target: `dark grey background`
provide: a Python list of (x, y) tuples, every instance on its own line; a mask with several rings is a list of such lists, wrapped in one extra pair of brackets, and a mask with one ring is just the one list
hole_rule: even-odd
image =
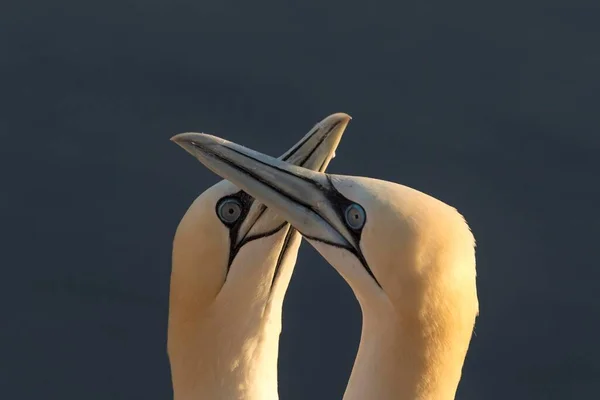
[[(557, 399), (596, 398), (600, 386), (598, 288), (600, 104), (600, 4), (597, 0), (543, 1), (334, 1), (262, 2), (181, 0), (171, 1), (11, 1), (0, 3), (0, 138), (2, 255), (0, 349), (0, 399), (167, 399), (172, 395), (165, 347), (171, 242), (176, 225), (193, 198), (219, 179), (169, 140), (173, 134), (191, 130), (209, 132), (273, 155), (280, 155), (322, 117), (341, 110), (354, 116), (329, 171), (392, 180), (420, 189), (456, 206), (467, 218), (476, 236), (481, 310), (457, 399)], [(280, 394), (282, 399), (341, 399), (359, 339), (360, 311), (344, 280), (305, 243), (286, 299), (280, 359)]]

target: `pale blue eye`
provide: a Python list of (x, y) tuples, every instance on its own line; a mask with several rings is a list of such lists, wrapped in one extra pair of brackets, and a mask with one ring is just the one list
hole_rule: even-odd
[(345, 215), (346, 222), (350, 228), (356, 230), (361, 229), (364, 225), (366, 221), (366, 214), (364, 209), (358, 204), (354, 203), (349, 206), (346, 210)]
[(242, 205), (239, 200), (231, 198), (221, 201), (217, 208), (218, 217), (226, 224), (230, 224), (236, 222), (240, 217), (242, 213)]

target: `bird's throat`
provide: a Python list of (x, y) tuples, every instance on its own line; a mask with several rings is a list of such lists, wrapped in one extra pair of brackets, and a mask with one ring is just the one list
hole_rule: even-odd
[[(191, 333), (170, 340), (177, 345), (170, 346), (169, 351), (175, 400), (200, 399), (277, 400), (277, 366), (279, 329), (276, 322), (272, 328), (268, 318), (261, 324), (254, 326), (230, 326), (221, 318), (213, 318), (209, 316), (193, 326), (187, 326), (186, 331)], [(175, 329), (170, 332), (176, 334)]]
[(460, 378), (466, 350), (455, 338), (424, 334), (425, 330), (420, 326), (418, 321), (399, 321), (393, 317), (376, 317), (367, 313), (363, 318), (363, 327), (359, 349), (350, 379), (343, 400), (356, 400), (370, 398), (381, 400), (453, 400)]

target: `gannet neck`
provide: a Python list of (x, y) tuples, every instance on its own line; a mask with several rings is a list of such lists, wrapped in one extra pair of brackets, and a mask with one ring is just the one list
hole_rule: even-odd
[(169, 352), (171, 362), (174, 396), (175, 400), (219, 399), (246, 400), (278, 400), (277, 387), (277, 371), (278, 343), (280, 319), (275, 315), (262, 316), (262, 310), (255, 306), (244, 315), (234, 315), (222, 309), (224, 305), (215, 305), (207, 314), (187, 322), (188, 326), (178, 334), (172, 331), (173, 339)]
[[(169, 351), (175, 400), (202, 399), (277, 400), (277, 375), (278, 341), (281, 330), (281, 311), (285, 292), (292, 274), (300, 241), (300, 234), (288, 228), (256, 243), (249, 243), (241, 249), (233, 264), (227, 283), (215, 299), (203, 305), (197, 294), (203, 283), (199, 280), (190, 279), (190, 275), (178, 269), (173, 270), (170, 292), (178, 294), (171, 297), (171, 311), (169, 317)], [(285, 245), (287, 250), (283, 260), (279, 260), (279, 250), (264, 254), (263, 246), (277, 250)], [(280, 267), (279, 274), (275, 287), (271, 289), (272, 274), (278, 262)], [(186, 265), (180, 262), (176, 265)]]
[(392, 314), (382, 318), (368, 312), (363, 314), (363, 323), (360, 346), (343, 400), (357, 400), (371, 398), (381, 400), (453, 400), (460, 380), (462, 368), (468, 345), (464, 340), (465, 333), (470, 337), (470, 332), (462, 332), (458, 334), (448, 329), (443, 332), (424, 334), (431, 328), (423, 326), (423, 321), (398, 318)]
[(463, 217), (455, 209), (432, 197), (405, 186), (366, 178), (331, 177), (333, 184), (341, 193), (364, 205), (367, 213), (367, 221), (362, 232), (360, 247), (366, 261), (382, 285), (376, 285), (366, 274), (358, 257), (347, 257), (339, 248), (308, 240), (320, 253), (335, 266), (354, 291), (363, 313), (363, 331), (358, 353), (344, 399), (353, 400), (362, 399), (368, 394), (378, 399), (453, 400), (455, 396), (479, 307), (476, 288), (474, 238)]
[[(328, 260), (338, 260), (338, 271), (350, 285), (360, 305), (363, 317), (361, 339), (357, 355), (343, 400), (356, 400), (370, 398), (381, 400), (450, 400), (454, 399), (478, 310), (473, 263), (473, 250), (466, 252), (467, 256), (452, 260), (454, 251), (450, 251), (439, 257), (428, 258), (430, 252), (420, 246), (424, 243), (405, 243), (397, 246), (394, 258), (380, 253), (367, 252), (367, 260), (379, 262), (371, 264), (380, 276), (384, 276), (382, 267), (395, 271), (395, 276), (389, 274), (383, 282), (383, 290), (366, 279), (360, 260), (333, 246), (309, 238), (308, 242)], [(428, 260), (430, 264), (409, 271), (408, 265), (415, 267), (415, 253), (419, 259)], [(374, 245), (370, 240), (381, 240), (379, 236), (367, 236), (365, 246)], [(384, 259), (377, 259), (382, 256), (389, 260), (386, 266)], [(408, 251), (412, 247), (416, 252)]]
[[(246, 399), (255, 400), (264, 399), (277, 400), (277, 356), (278, 334), (277, 329), (268, 329), (269, 319), (265, 319), (266, 326), (251, 326), (246, 329), (237, 325), (232, 325), (214, 315), (199, 318), (194, 324), (196, 335), (181, 342), (186, 347), (179, 350), (171, 346), (170, 354), (173, 382), (174, 398), (178, 400), (215, 399)], [(211, 331), (219, 331), (223, 333), (221, 336), (213, 337)]]

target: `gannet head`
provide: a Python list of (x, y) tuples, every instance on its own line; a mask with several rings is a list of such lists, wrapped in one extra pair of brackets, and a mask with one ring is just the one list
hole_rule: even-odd
[[(260, 351), (253, 347), (268, 345), (276, 364), (277, 336), (272, 341), (260, 339), (261, 326), (269, 326), (278, 336), (282, 301), (291, 276), (301, 238), (283, 218), (228, 181), (221, 181), (201, 194), (190, 207), (178, 226), (173, 245), (169, 319), (168, 347), (173, 369), (173, 379), (180, 381), (179, 387), (198, 386), (199, 368), (207, 368), (212, 375), (217, 374), (216, 367), (209, 362), (211, 349), (218, 353), (214, 357), (227, 371), (240, 371), (239, 363), (250, 363), (261, 374), (259, 362), (253, 359)], [(350, 119), (347, 114), (339, 113), (330, 116), (318, 123), (295, 145), (279, 159), (311, 169), (325, 170)], [(189, 376), (189, 385), (182, 383), (185, 379)], [(206, 339), (210, 332), (214, 332), (213, 337)], [(198, 356), (205, 361), (199, 363)], [(204, 336), (206, 343), (200, 343)], [(185, 148), (194, 154), (193, 149)], [(257, 335), (253, 342), (252, 335)]]
[(348, 282), (363, 307), (377, 312), (385, 310), (387, 319), (390, 311), (401, 318), (432, 318), (439, 327), (443, 318), (454, 324), (463, 324), (470, 334), (478, 308), (474, 247), (474, 238), (464, 219), (455, 209), (428, 195), (405, 186), (371, 178), (330, 175), (295, 166), (213, 136), (201, 134), (184, 134), (173, 138), (177, 143), (188, 149), (211, 170), (231, 181), (266, 204), (288, 220), (329, 262)]

